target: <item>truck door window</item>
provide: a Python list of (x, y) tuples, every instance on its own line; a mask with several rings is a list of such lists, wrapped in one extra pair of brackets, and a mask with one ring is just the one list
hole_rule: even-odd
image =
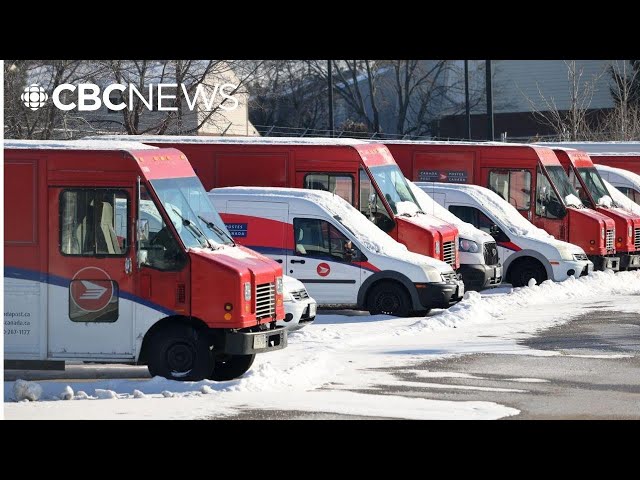
[(555, 219), (563, 218), (566, 214), (566, 210), (563, 203), (559, 199), (546, 176), (542, 172), (542, 170), (538, 166), (537, 175), (536, 198), (536, 215), (546, 218)]
[(294, 241), (296, 248), (296, 255), (316, 257), (332, 257), (332, 260), (347, 261), (351, 261), (352, 250), (353, 248), (351, 241), (329, 222), (317, 219), (301, 218), (294, 218), (293, 224), (294, 228)]
[(304, 184), (306, 189), (311, 189), (328, 191), (334, 193), (353, 205), (353, 178), (348, 175), (340, 175), (317, 173), (305, 175)]
[(184, 266), (186, 262), (186, 258), (172, 232), (162, 218), (160, 213), (148, 191), (146, 186), (142, 185), (140, 195), (140, 219), (148, 221), (149, 237), (146, 239), (141, 239), (139, 243), (140, 257), (140, 265), (149, 267), (164, 271), (174, 271), (181, 270)]
[(111, 189), (67, 189), (62, 192), (60, 199), (60, 245), (61, 253), (65, 255), (94, 256), (123, 256), (127, 254), (129, 243), (128, 233), (129, 229), (129, 200), (126, 191)]
[(588, 197), (588, 195), (583, 188), (577, 175), (576, 175), (573, 167), (570, 167), (568, 177), (571, 184), (578, 193), (579, 198), (584, 204), (588, 205), (592, 204)]
[(489, 174), (488, 187), (507, 201), (517, 209), (525, 211), (529, 210), (531, 205), (531, 173), (527, 170), (492, 170)]
[(359, 177), (360, 183), (359, 199), (360, 211), (364, 215), (378, 227), (387, 233), (394, 229), (395, 223), (389, 214), (372, 184), (370, 179), (365, 171), (361, 168)]

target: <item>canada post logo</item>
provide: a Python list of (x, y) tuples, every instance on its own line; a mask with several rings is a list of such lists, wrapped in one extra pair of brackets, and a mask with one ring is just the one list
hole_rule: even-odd
[(86, 267), (77, 272), (72, 279), (70, 287), (70, 296), (74, 304), (80, 309), (86, 312), (97, 312), (102, 310), (108, 306), (113, 297), (113, 282), (107, 273), (102, 269), (95, 267)]
[[(214, 107), (227, 111), (234, 111), (240, 104), (233, 94), (239, 86), (230, 83), (218, 84), (206, 87), (199, 83), (194, 92), (190, 95), (186, 84), (168, 83), (159, 83), (151, 84), (140, 89), (135, 84), (110, 84), (103, 89), (98, 85), (90, 83), (84, 83), (76, 85), (66, 83), (57, 86), (50, 95), (55, 107), (62, 111), (98, 111), (104, 104), (110, 111), (118, 111), (126, 109), (133, 111), (136, 106), (134, 102), (136, 98), (148, 111), (179, 111), (176, 105), (178, 89), (182, 90), (187, 109), (193, 111), (197, 104), (200, 111), (212, 111)], [(37, 84), (32, 84), (24, 88), (20, 97), (25, 107), (35, 111), (45, 106), (49, 97), (45, 89)], [(120, 92), (119, 100), (114, 101), (111, 94), (115, 91)], [(67, 92), (74, 95), (74, 100), (66, 99), (62, 92)]]

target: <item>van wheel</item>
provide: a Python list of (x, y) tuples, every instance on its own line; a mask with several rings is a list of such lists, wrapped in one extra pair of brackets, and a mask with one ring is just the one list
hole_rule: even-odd
[(510, 277), (511, 283), (514, 287), (518, 287), (527, 286), (531, 278), (534, 278), (538, 285), (549, 278), (543, 265), (539, 261), (531, 259), (527, 259), (519, 262), (511, 267)]
[(411, 307), (410, 299), (405, 289), (396, 283), (387, 282), (383, 282), (374, 286), (368, 294), (368, 304), (367, 308), (372, 315), (380, 314), (384, 314), (404, 317), (409, 316)]
[(168, 379), (180, 381), (197, 381), (205, 379), (213, 369), (214, 364), (209, 339), (204, 331), (185, 325), (170, 325), (155, 333), (151, 339), (148, 361), (148, 371), (153, 376), (161, 376)]
[(255, 354), (248, 355), (225, 355), (216, 359), (213, 371), (209, 376), (210, 380), (221, 381), (231, 380), (241, 376), (249, 370), (255, 359)]

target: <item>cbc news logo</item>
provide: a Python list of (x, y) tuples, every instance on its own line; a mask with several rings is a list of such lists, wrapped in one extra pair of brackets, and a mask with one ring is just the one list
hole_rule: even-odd
[(48, 96), (44, 89), (37, 84), (33, 84), (25, 88), (24, 92), (21, 96), (24, 105), (34, 111), (35, 111), (44, 106), (48, 98)]

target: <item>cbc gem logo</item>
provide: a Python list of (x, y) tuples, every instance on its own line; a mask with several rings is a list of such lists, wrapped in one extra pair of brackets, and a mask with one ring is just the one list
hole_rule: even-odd
[(24, 105), (34, 111), (35, 111), (44, 106), (48, 98), (47, 94), (43, 88), (37, 84), (33, 84), (25, 88), (21, 96), (21, 100), (23, 101)]

